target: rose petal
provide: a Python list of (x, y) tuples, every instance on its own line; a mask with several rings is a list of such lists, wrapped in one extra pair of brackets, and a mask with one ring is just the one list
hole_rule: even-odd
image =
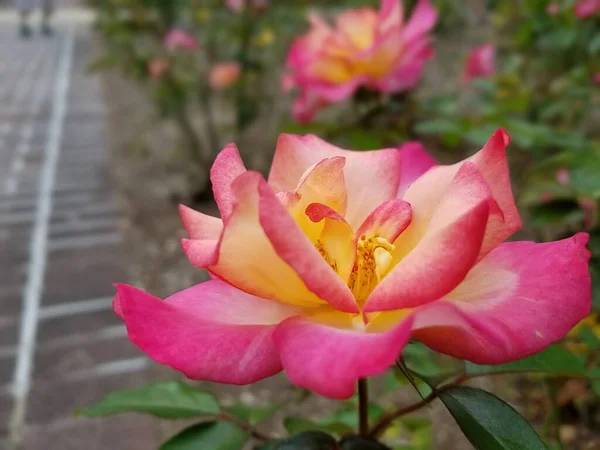
[(184, 250), (190, 261), (196, 266), (207, 269), (215, 275), (242, 290), (251, 294), (303, 307), (313, 307), (329, 303), (349, 312), (357, 311), (357, 307), (349, 289), (323, 259), (316, 248), (303, 233), (259, 173), (247, 172), (237, 178), (231, 187), (235, 205), (226, 223), (218, 245), (208, 246), (215, 241), (183, 241)]
[(345, 220), (356, 229), (374, 208), (385, 201), (395, 198), (399, 187), (401, 169), (400, 154), (397, 149), (389, 149), (367, 152), (354, 152), (336, 147), (312, 135), (300, 136), (282, 134), (279, 139), (269, 177), (269, 183), (275, 191), (293, 191), (301, 177), (309, 167), (328, 157), (341, 156), (347, 159), (344, 172), (346, 182), (347, 200), (347, 209)]
[(434, 27), (437, 21), (437, 11), (428, 0), (419, 0), (411, 12), (411, 16), (403, 31), (403, 37), (405, 41), (409, 41), (420, 35), (427, 33)]
[(338, 214), (328, 206), (317, 203), (313, 203), (306, 208), (306, 215), (315, 223), (323, 223), (321, 233), (317, 242), (317, 248), (323, 257), (334, 269), (342, 280), (347, 284), (355, 262), (356, 256), (356, 243), (352, 227)]
[(381, 3), (379, 13), (379, 33), (382, 35), (386, 33), (390, 28), (401, 26), (403, 21), (403, 6), (400, 0), (382, 0)]
[(259, 212), (260, 222), (266, 234), (277, 254), (294, 269), (309, 290), (340, 311), (351, 312), (358, 312), (358, 307), (352, 293), (345, 283), (323, 257), (315, 246), (300, 229), (272, 191), (269, 185), (262, 180), (259, 184), (260, 202)]
[(223, 221), (227, 220), (233, 208), (234, 198), (231, 187), (234, 180), (240, 175), (246, 172), (246, 169), (235, 144), (229, 144), (218, 155), (210, 171), (210, 177), (212, 184), (214, 197), (219, 209)]
[(194, 210), (184, 205), (179, 205), (179, 210), (181, 219), (188, 234), (193, 239), (204, 239), (215, 240), (219, 238), (223, 228), (223, 223), (221, 219), (210, 216)]
[(294, 384), (331, 398), (342, 399), (352, 397), (358, 379), (377, 375), (382, 373), (392, 365), (409, 339), (412, 320), (409, 318), (387, 332), (379, 333), (368, 333), (359, 318), (337, 312), (325, 313), (309, 318), (300, 317), (287, 319), (278, 326), (275, 333), (275, 340), (284, 369)]
[(443, 299), (415, 311), (415, 336), (420, 340), (437, 351), (481, 364), (499, 364), (523, 358), (539, 352), (566, 335), (568, 331), (590, 312), (591, 300), (591, 285), (588, 264), (590, 253), (585, 247), (588, 241), (587, 233), (580, 233), (570, 238), (550, 243), (516, 242), (505, 243), (497, 247), (475, 266), (460, 285)]
[(398, 199), (385, 202), (376, 208), (365, 220), (357, 232), (355, 236), (370, 235), (377, 234), (390, 242), (394, 242), (401, 233), (409, 226), (412, 215), (410, 204)]
[(297, 310), (273, 301), (258, 298), (240, 291), (218, 280), (212, 280), (175, 294), (164, 301), (138, 289), (125, 285), (118, 285), (118, 304), (127, 329), (130, 340), (157, 362), (168, 365), (182, 372), (189, 378), (236, 384), (248, 384), (278, 373), (282, 367), (273, 339), (275, 325), (285, 319), (297, 314)]
[(399, 147), (401, 158), (401, 181), (397, 197), (402, 198), (407, 189), (420, 177), (424, 174), (431, 168), (438, 165), (437, 161), (430, 155), (426, 151), (422, 144), (418, 142), (409, 142)]
[[(410, 226), (394, 243), (396, 249), (393, 254), (394, 260), (399, 261), (372, 292), (365, 305), (365, 311), (370, 312), (406, 308), (434, 301), (449, 292), (460, 283), (474, 263), (481, 247), (492, 199), (489, 187), (475, 166), (467, 161), (459, 170), (439, 202), (428, 223), (419, 223), (420, 228), (415, 228), (414, 221)], [(413, 208), (413, 217), (416, 212)]]
[[(521, 227), (521, 221), (514, 200), (511, 187), (508, 165), (506, 158), (506, 147), (510, 142), (510, 138), (506, 132), (500, 129), (493, 134), (482, 150), (466, 160), (474, 164), (484, 177), (492, 192), (495, 202), (500, 209), (494, 209), (488, 222), (483, 245), (478, 260)], [(448, 166), (438, 166), (433, 168), (416, 180), (406, 192), (403, 199), (411, 204), (413, 211), (413, 218), (412, 222), (415, 228), (421, 228), (423, 223), (428, 223), (441, 198), (447, 190), (451, 181), (464, 162)]]
[(307, 206), (313, 203), (319, 203), (327, 206), (343, 216), (347, 206), (347, 197), (343, 170), (345, 163), (345, 158), (341, 157), (325, 158), (309, 169), (300, 180), (298, 187), (294, 193), (294, 201), (283, 201), (296, 222), (314, 244), (321, 233), (323, 224), (319, 224), (309, 219), (305, 212)]

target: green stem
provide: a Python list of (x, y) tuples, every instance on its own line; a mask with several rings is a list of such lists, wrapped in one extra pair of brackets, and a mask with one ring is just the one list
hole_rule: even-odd
[(359, 434), (362, 436), (368, 436), (369, 432), (368, 407), (368, 384), (366, 378), (362, 378), (358, 380), (359, 411)]

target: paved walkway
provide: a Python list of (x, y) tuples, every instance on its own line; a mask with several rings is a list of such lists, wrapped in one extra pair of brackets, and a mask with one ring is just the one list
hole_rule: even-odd
[(143, 450), (156, 448), (156, 422), (140, 417), (115, 418), (103, 421), (90, 421), (73, 417), (75, 408), (92, 403), (111, 390), (146, 383), (149, 377), (149, 361), (126, 340), (124, 325), (111, 312), (112, 283), (124, 279), (119, 256), (121, 236), (117, 228), (119, 213), (107, 174), (107, 149), (102, 127), (105, 111), (101, 99), (99, 82), (84, 73), (93, 49), (88, 23), (89, 14), (65, 14), (52, 40), (37, 36), (27, 41), (17, 40), (15, 22), (9, 13), (0, 13), (0, 449), (51, 450)]

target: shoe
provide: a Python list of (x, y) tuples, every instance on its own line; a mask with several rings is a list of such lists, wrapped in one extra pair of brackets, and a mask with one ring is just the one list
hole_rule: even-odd
[(43, 35), (47, 37), (49, 37), (53, 36), (54, 32), (53, 28), (47, 23), (43, 23), (42, 26), (41, 30)]
[(26, 39), (30, 38), (32, 34), (32, 32), (31, 28), (28, 24), (24, 22), (20, 24), (19, 33), (20, 37)]

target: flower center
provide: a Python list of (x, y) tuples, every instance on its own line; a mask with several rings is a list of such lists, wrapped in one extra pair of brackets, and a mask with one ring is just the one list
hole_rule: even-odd
[(374, 236), (368, 237), (364, 235), (360, 237), (357, 243), (357, 253), (356, 260), (349, 279), (348, 285), (357, 301), (361, 302), (365, 301), (376, 286), (387, 273), (390, 267), (393, 258), (391, 253), (395, 247), (386, 239), (376, 234)]

